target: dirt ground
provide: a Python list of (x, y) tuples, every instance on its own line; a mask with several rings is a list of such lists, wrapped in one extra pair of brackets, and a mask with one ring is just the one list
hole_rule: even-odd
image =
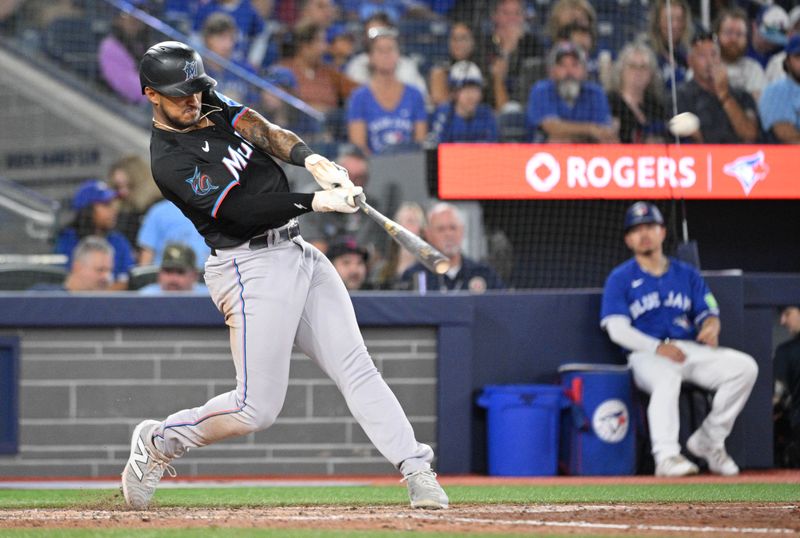
[(0, 512), (0, 529), (17, 528), (96, 528), (158, 529), (204, 527), (383, 530), (471, 533), (523, 534), (539, 532), (551, 534), (587, 534), (696, 536), (709, 534), (719, 536), (800, 536), (800, 506), (787, 504), (700, 503), (690, 504), (542, 505), (525, 506), (507, 505), (458, 505), (442, 511), (423, 511), (384, 506), (362, 507), (325, 506), (227, 509), (206, 509), (164, 508), (145, 512), (114, 510), (25, 510)]
[[(266, 528), (421, 531), (449, 533), (528, 534), (544, 532), (550, 534), (665, 536), (800, 536), (800, 502), (784, 503), (721, 503), (650, 503), (526, 505), (494, 504), (456, 504), (444, 511), (425, 511), (395, 506), (305, 506), (223, 509), (154, 508), (146, 512), (132, 511), (119, 508), (0, 510), (0, 530), (14, 528), (100, 528), (159, 529), (199, 527)], [(483, 477), (454, 477), (442, 479), (443, 485), (517, 484), (528, 483), (532, 485), (596, 483), (656, 483), (652, 477), (603, 478), (500, 479)], [(767, 482), (800, 484), (800, 473), (747, 473), (737, 478), (736, 482)], [(687, 482), (728, 482), (732, 480), (707, 475), (683, 480)]]

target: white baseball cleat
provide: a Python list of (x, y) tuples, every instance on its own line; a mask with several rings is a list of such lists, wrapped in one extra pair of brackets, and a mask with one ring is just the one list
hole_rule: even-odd
[(655, 475), (661, 477), (679, 477), (698, 474), (699, 470), (697, 466), (682, 455), (678, 454), (664, 459), (657, 463), (655, 471)]
[(153, 420), (145, 420), (136, 426), (132, 435), (130, 456), (122, 473), (122, 491), (127, 505), (133, 509), (142, 510), (147, 508), (159, 482), (166, 470), (170, 476), (175, 477), (176, 473), (173, 467), (169, 464), (169, 460), (159, 453), (152, 441), (152, 431), (160, 422)]
[(724, 476), (735, 476), (739, 474), (739, 469), (737, 465), (727, 453), (724, 446), (717, 446), (713, 445), (703, 431), (698, 429), (690, 437), (687, 441), (687, 449), (696, 457), (705, 459), (708, 464), (709, 469), (712, 473)]
[(444, 509), (449, 507), (449, 500), (446, 494), (436, 479), (437, 474), (428, 469), (425, 469), (406, 474), (401, 481), (406, 481), (407, 485), (411, 508), (434, 509)]

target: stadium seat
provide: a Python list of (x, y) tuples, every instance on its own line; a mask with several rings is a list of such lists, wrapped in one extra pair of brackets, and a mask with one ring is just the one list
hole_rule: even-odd
[(0, 264), (0, 290), (5, 291), (21, 291), (30, 289), (33, 286), (39, 284), (59, 284), (63, 283), (67, 274), (65, 267), (31, 263), (8, 263), (6, 264)]
[(524, 112), (504, 112), (497, 115), (499, 133), (501, 142), (523, 142), (527, 141), (527, 131)]
[(152, 265), (148, 265), (146, 266), (138, 266), (133, 268), (130, 272), (130, 278), (128, 288), (130, 290), (137, 290), (145, 286), (156, 282), (158, 277), (159, 267)]

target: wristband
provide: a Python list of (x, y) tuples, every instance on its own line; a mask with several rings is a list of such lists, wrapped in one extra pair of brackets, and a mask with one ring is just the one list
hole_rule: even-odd
[(305, 166), (305, 158), (315, 153), (302, 141), (293, 146), (290, 152), (290, 162), (295, 165), (300, 166)]

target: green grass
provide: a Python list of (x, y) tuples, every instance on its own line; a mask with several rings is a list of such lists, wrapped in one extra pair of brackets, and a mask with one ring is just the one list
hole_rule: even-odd
[[(514, 485), (502, 486), (450, 486), (446, 488), (452, 504), (465, 503), (498, 504), (652, 502), (800, 502), (800, 484), (755, 484), (715, 484), (567, 485), (533, 486)], [(297, 487), (198, 488), (160, 489), (154, 499), (160, 507), (246, 507), (302, 505), (404, 505), (407, 501), (405, 488), (401, 486), (353, 486)], [(0, 490), (0, 509), (51, 508), (111, 508), (122, 505), (121, 495), (115, 490)]]

